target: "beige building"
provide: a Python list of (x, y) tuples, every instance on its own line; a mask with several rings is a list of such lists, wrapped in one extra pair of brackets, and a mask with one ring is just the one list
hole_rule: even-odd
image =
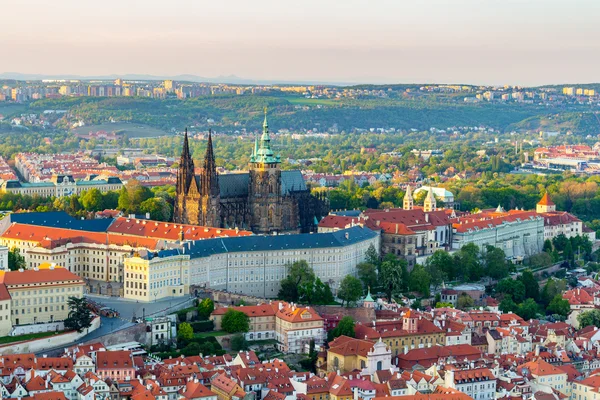
[(593, 375), (581, 381), (573, 381), (572, 388), (571, 399), (578, 400), (595, 400), (600, 399), (600, 375)]
[[(290, 353), (304, 353), (308, 344), (314, 339), (316, 347), (324, 344), (326, 333), (324, 327), (324, 321), (316, 311), (309, 307), (303, 307), (283, 302), (272, 302), (272, 303), (253, 306), (230, 307), (233, 309), (244, 313), (250, 318), (250, 329), (245, 335), (247, 340), (277, 339), (279, 350)], [(215, 330), (220, 330), (223, 316), (230, 308), (221, 306), (212, 313), (210, 319), (215, 323)]]
[(275, 338), (276, 320), (276, 313), (278, 309), (277, 303), (273, 303), (269, 304), (263, 304), (254, 306), (224, 307), (219, 308), (213, 311), (210, 318), (214, 323), (215, 330), (221, 330), (221, 322), (224, 315), (230, 308), (239, 311), (243, 312), (250, 318), (250, 329), (245, 335), (247, 340), (256, 340), (271, 339)]
[(153, 250), (164, 245), (164, 241), (155, 239), (139, 237), (128, 237), (117, 234), (85, 231), (62, 228), (43, 227), (25, 224), (12, 223), (0, 238), (0, 244), (9, 248), (17, 248), (25, 260), (26, 266), (29, 270), (44, 263), (61, 265), (70, 271), (84, 278), (109, 282), (123, 282), (123, 269), (124, 259), (143, 249)]
[(166, 258), (160, 257), (154, 257), (147, 252), (148, 256), (144, 258), (134, 256), (125, 260), (124, 267), (124, 290), (123, 297), (136, 300), (148, 302), (167, 297), (180, 297), (189, 294), (189, 256), (183, 255), (174, 255)]
[(43, 197), (48, 197), (52, 196), (57, 197), (69, 196), (75, 194), (80, 194), (85, 191), (96, 188), (102, 192), (119, 191), (124, 185), (118, 177), (110, 177), (106, 179), (99, 179), (75, 181), (72, 176), (61, 176), (54, 176), (50, 182), (28, 183), (22, 182), (15, 180), (4, 181), (0, 187), (0, 192), (11, 193), (33, 196), (36, 195)]
[(20, 325), (26, 325), (52, 323), (62, 321), (68, 317), (69, 309), (67, 302), (70, 297), (82, 298), (83, 294), (84, 280), (62, 267), (46, 263), (30, 270), (8, 271), (0, 271), (0, 333), (8, 332)]

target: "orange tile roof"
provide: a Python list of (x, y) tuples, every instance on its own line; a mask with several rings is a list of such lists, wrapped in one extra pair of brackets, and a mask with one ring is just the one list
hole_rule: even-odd
[(70, 282), (83, 285), (84, 281), (78, 276), (63, 267), (57, 266), (52, 269), (48, 268), (50, 264), (44, 263), (46, 264), (41, 264), (38, 270), (33, 269), (20, 271), (0, 271), (0, 282), (8, 286), (25, 284)]
[(222, 237), (248, 236), (253, 234), (249, 231), (232, 229), (225, 229), (192, 225), (168, 223), (156, 221), (148, 220), (131, 219), (124, 217), (119, 217), (108, 227), (108, 232), (122, 235), (133, 236), (137, 236), (174, 241), (180, 240), (180, 235), (182, 231), (185, 240), (195, 240)]
[(556, 204), (552, 202), (549, 196), (549, 195), (547, 191), (543, 196), (541, 200), (537, 203), (538, 205), (549, 206), (555, 205)]
[(366, 357), (368, 353), (372, 350), (373, 346), (373, 342), (371, 341), (351, 338), (346, 336), (340, 336), (333, 341), (329, 343), (330, 348), (329, 348), (328, 352), (345, 356), (352, 355), (356, 355)]
[(14, 223), (3, 233), (1, 238), (39, 243), (41, 247), (51, 249), (69, 243), (82, 243), (111, 244), (121, 246), (129, 245), (134, 248), (145, 248), (153, 250), (159, 247), (159, 240), (157, 239), (142, 237), (132, 237), (116, 234), (76, 230), (62, 228), (44, 227), (41, 230), (39, 226), (18, 223)]
[(517, 212), (511, 212), (501, 216), (496, 216), (491, 218), (487, 218), (475, 215), (465, 218), (456, 219), (452, 227), (459, 233), (464, 233), (477, 228), (478, 230), (494, 228), (494, 227), (502, 225), (504, 223), (510, 223), (520, 221), (532, 220), (537, 218), (540, 216), (534, 211), (522, 211)]
[(316, 321), (323, 321), (319, 314), (313, 308), (307, 307), (294, 306), (287, 304), (281, 309), (276, 313), (277, 317), (286, 321), (294, 323)]
[(523, 369), (527, 369), (532, 375), (541, 376), (553, 375), (564, 374), (568, 374), (540, 358), (521, 365), (518, 368), (519, 373), (522, 373)]

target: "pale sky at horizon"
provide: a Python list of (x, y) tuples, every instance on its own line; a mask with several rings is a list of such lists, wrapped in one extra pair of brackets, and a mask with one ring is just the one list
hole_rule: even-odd
[(385, 83), (452, 83), (529, 85), (600, 82), (600, 0), (360, 0), (300, 0), (225, 0), (215, 1), (193, 0), (104, 0), (100, 2), (81, 0), (3, 0), (0, 4), (0, 71), (51, 75), (66, 74), (82, 75), (147, 74), (165, 76), (191, 74), (209, 78), (229, 75), (258, 80)]

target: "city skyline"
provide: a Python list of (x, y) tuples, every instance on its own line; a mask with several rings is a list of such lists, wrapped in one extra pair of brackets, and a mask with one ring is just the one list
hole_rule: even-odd
[(107, 75), (146, 74), (161, 77), (192, 75), (210, 78), (235, 76), (247, 81), (357, 83), (444, 83), (534, 85), (599, 82), (600, 78), (593, 65), (600, 61), (600, 45), (593, 39), (600, 36), (600, 27), (593, 21), (600, 13), (600, 4), (587, 0), (573, 4), (562, 1), (516, 1), (480, 3), (472, 0), (462, 0), (450, 3), (432, 0), (418, 3), (383, 1), (378, 2), (350, 1), (343, 10), (333, 2), (306, 1), (299, 4), (284, 4), (268, 0), (249, 3), (234, 1), (215, 3), (174, 1), (166, 8), (158, 1), (119, 3), (109, 0), (102, 9), (95, 10), (70, 0), (64, 0), (50, 7), (38, 0), (29, 0), (4, 6), (6, 13), (22, 17), (7, 19), (0, 30), (0, 46), (8, 55), (0, 65), (0, 73), (13, 71), (25, 74), (101, 76)]

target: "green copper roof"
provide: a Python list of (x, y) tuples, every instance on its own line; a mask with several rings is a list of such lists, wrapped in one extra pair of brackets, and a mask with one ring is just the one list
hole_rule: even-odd
[(260, 139), (260, 144), (255, 143), (255, 149), (253, 154), (251, 157), (251, 162), (262, 163), (280, 163), (280, 156), (274, 154), (271, 148), (270, 143), (271, 139), (269, 133), (267, 117), (265, 107), (265, 116), (263, 124), (263, 131), (262, 135)]
[(369, 287), (367, 295), (364, 299), (364, 302), (373, 302), (375, 301), (372, 297), (370, 293), (370, 289)]

